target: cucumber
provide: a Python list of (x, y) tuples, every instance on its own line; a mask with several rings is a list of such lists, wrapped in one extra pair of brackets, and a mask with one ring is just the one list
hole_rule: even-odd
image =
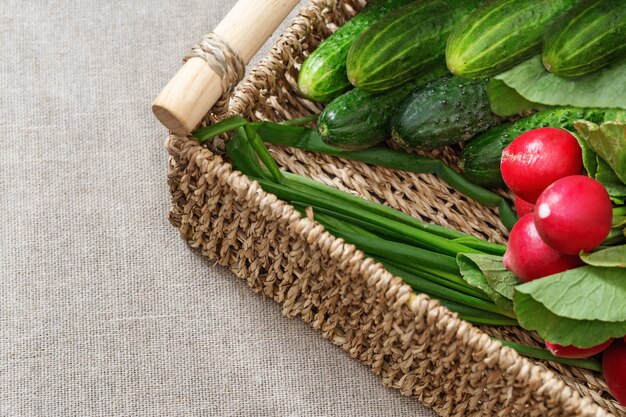
[(387, 139), (391, 132), (391, 125), (390, 120), (400, 103), (416, 90), (420, 88), (425, 84), (448, 73), (446, 66), (442, 64), (437, 68), (426, 74), (418, 80), (382, 94), (375, 95), (356, 88), (343, 94), (327, 105), (320, 115), (317, 122), (318, 132), (326, 144), (346, 150), (361, 150), (375, 145)]
[(472, 13), (457, 26), (448, 39), (445, 54), (448, 67), (453, 74), (469, 78), (485, 78), (499, 73), (540, 52), (544, 32), (552, 21), (576, 2), (575, 0), (500, 0), (489, 2)]
[(558, 127), (574, 131), (573, 122), (577, 120), (583, 119), (598, 123), (602, 122), (606, 109), (586, 109), (568, 107), (564, 108), (556, 108), (538, 112), (514, 122), (497, 126), (482, 134), (471, 141), (464, 147), (459, 164), (464, 176), (471, 181), (482, 186), (493, 187), (504, 185), (500, 171), (500, 162), (503, 149), (509, 145), (519, 135), (530, 130), (542, 127)]
[(626, 1), (604, 0), (589, 0), (581, 2), (554, 22), (548, 29), (545, 36), (542, 57), (544, 65), (548, 71), (563, 77), (575, 77), (582, 76), (595, 71), (621, 58), (626, 57)]
[(347, 58), (347, 66), (348, 78), (353, 85), (363, 90), (376, 93), (390, 90), (428, 71), (444, 62), (444, 51), (446, 40), (454, 25), (466, 13), (478, 4), (479, 0), (422, 0), (405, 6), (389, 14), (362, 33), (352, 45)]
[(343, 25), (339, 29), (316, 48), (303, 63), (298, 76), (298, 89), (303, 96), (314, 101), (325, 103), (329, 102), (352, 87), (346, 75), (346, 59), (350, 47), (355, 39), (366, 29), (394, 9), (408, 4), (411, 0), (376, 0), (370, 2), (362, 11)]
[(402, 146), (413, 149), (430, 150), (469, 139), (475, 135), (486, 130), (495, 125), (500, 123), (501, 119), (491, 111), (490, 103), (487, 94), (487, 80), (472, 80), (449, 76), (432, 82), (406, 99), (398, 109), (392, 121), (392, 141)]

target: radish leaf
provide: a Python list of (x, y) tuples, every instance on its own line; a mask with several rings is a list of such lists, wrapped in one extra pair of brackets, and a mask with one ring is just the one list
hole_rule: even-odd
[(462, 276), (465, 281), (472, 286), (478, 288), (488, 295), (498, 306), (507, 310), (512, 311), (513, 307), (512, 301), (494, 289), (490, 284), (486, 277), (486, 273), (480, 269), (484, 266), (486, 271), (494, 272), (493, 269), (495, 264), (494, 260), (488, 258), (498, 258), (501, 265), (503, 259), (498, 256), (463, 253), (457, 254), (457, 262)]
[(583, 165), (586, 172), (589, 177), (594, 178), (597, 172), (597, 156), (593, 150), (589, 146), (586, 141), (582, 139), (578, 133), (570, 131), (570, 132), (577, 140), (581, 148), (582, 152)]
[(603, 185), (607, 191), (613, 203), (620, 205), (624, 204), (626, 196), (626, 186), (618, 177), (613, 169), (599, 156), (597, 156), (597, 170), (594, 178)]
[[(611, 267), (626, 268), (626, 245), (617, 246), (611, 247), (590, 253), (582, 253), (580, 256), (583, 261), (589, 265)], [(626, 271), (622, 271), (623, 274), (626, 274)]]
[(586, 266), (566, 271), (526, 283), (516, 287), (515, 301), (518, 293), (527, 295), (559, 317), (580, 320), (602, 321), (609, 322), (626, 322), (626, 275), (623, 269), (592, 266)]
[(590, 148), (602, 158), (612, 169), (623, 184), (626, 184), (626, 124), (614, 121), (608, 121), (599, 125), (585, 120), (575, 121), (574, 125), (582, 139), (588, 144)]
[(475, 254), (462, 254), (465, 258), (469, 258), (482, 273), (490, 287), (495, 291), (509, 300), (513, 300), (514, 288), (523, 282), (517, 278), (514, 274), (505, 268), (503, 264), (503, 260), (502, 256)]
[(601, 70), (585, 76), (573, 79), (565, 79), (546, 71), (542, 64), (541, 56), (537, 55), (502, 73), (493, 78), (501, 80), (527, 100), (531, 102), (555, 106), (597, 107), (604, 108), (619, 108), (626, 109), (626, 85), (624, 74), (626, 74), (626, 60), (622, 60)]
[(530, 102), (523, 97), (514, 89), (506, 85), (502, 80), (490, 79), (487, 85), (487, 91), (492, 111), (499, 116), (510, 116), (534, 110), (543, 110), (549, 107), (541, 104)]
[[(566, 346), (571, 345), (581, 348), (587, 348), (595, 346), (613, 337), (620, 337), (626, 334), (626, 321), (616, 322), (609, 322), (597, 320), (577, 320), (556, 315), (542, 304), (534, 299), (531, 295), (516, 291), (514, 299), (515, 311), (520, 325), (527, 330), (535, 330), (545, 340)], [(543, 278), (532, 282), (539, 282), (547, 278)]]
[(610, 109), (606, 111), (604, 119), (605, 122), (610, 121), (612, 121), (622, 123), (626, 123), (626, 111), (621, 109)]

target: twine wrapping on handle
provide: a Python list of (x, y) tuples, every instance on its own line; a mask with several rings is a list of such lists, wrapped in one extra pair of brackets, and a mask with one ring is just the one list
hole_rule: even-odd
[(183, 63), (189, 59), (195, 57), (199, 57), (206, 61), (212, 70), (220, 76), (223, 94), (215, 105), (219, 109), (223, 109), (228, 103), (232, 89), (242, 80), (245, 74), (246, 65), (239, 55), (234, 51), (222, 37), (213, 32), (208, 34), (203, 35), (201, 39), (183, 59)]

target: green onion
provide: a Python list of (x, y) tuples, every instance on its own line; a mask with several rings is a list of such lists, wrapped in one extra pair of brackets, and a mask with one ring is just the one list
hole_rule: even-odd
[(262, 150), (258, 145), (258, 135), (268, 142), (336, 156), (399, 170), (417, 173), (427, 173), (436, 174), (454, 188), (465, 195), (487, 206), (497, 207), (503, 224), (510, 230), (515, 223), (517, 218), (506, 201), (502, 197), (471, 182), (439, 160), (401, 152), (381, 146), (359, 151), (344, 151), (325, 144), (315, 130), (299, 126), (317, 119), (317, 115), (313, 115), (277, 123), (267, 122), (248, 122), (240, 116), (235, 115), (216, 124), (196, 130), (193, 135), (201, 143), (215, 136), (244, 127), (253, 147), (274, 177), (279, 174), (268, 157), (269, 152)]
[(302, 117), (289, 120), (286, 120), (278, 123), (279, 125), (288, 126), (299, 126), (304, 125), (310, 122), (315, 121), (318, 119), (319, 115), (317, 114), (313, 114), (311, 115)]
[(512, 348), (522, 355), (529, 357), (548, 361), (561, 363), (567, 365), (573, 366), (597, 372), (602, 372), (601, 364), (599, 362), (587, 359), (576, 359), (559, 357), (552, 355), (549, 351), (542, 349), (498, 339), (504, 345)]
[(471, 236), (461, 232), (434, 224), (426, 224), (402, 212), (381, 204), (369, 201), (357, 196), (342, 191), (335, 188), (304, 177), (289, 173), (285, 173), (288, 179), (297, 184), (308, 187), (322, 194), (334, 197), (350, 205), (353, 205), (381, 216), (436, 235), (450, 239), (462, 238)]
[(230, 131), (234, 131), (249, 124), (247, 120), (240, 116), (236, 115), (221, 121), (212, 125), (202, 128), (196, 130), (193, 134), (200, 144), (207, 140), (225, 133)]
[(270, 143), (293, 147), (315, 152), (322, 153), (394, 169), (416, 173), (425, 173), (436, 174), (454, 188), (463, 194), (485, 205), (492, 207), (498, 207), (503, 223), (510, 230), (517, 220), (510, 207), (502, 197), (471, 182), (439, 160), (406, 153), (380, 146), (358, 151), (345, 151), (325, 144), (315, 130), (307, 128), (281, 125), (268, 122), (259, 122), (259, 131), (261, 136)]
[(440, 304), (459, 314), (460, 318), (475, 324), (494, 325), (519, 326), (517, 320), (500, 316), (501, 315), (484, 313), (476, 310), (470, 307), (463, 306), (447, 300), (440, 300)]
[(382, 226), (393, 232), (400, 233), (419, 241), (435, 250), (454, 256), (458, 253), (462, 252), (467, 253), (482, 253), (477, 250), (416, 228), (411, 228), (407, 227), (401, 223), (395, 221), (356, 207), (347, 205), (328, 196), (317, 193), (302, 187), (295, 188), (291, 187), (287, 184), (277, 184), (262, 178), (255, 178), (263, 188), (272, 193), (287, 201), (297, 201), (314, 207), (318, 207), (366, 221), (378, 226)]

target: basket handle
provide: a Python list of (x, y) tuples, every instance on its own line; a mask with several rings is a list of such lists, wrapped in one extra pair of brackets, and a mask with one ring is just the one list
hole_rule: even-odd
[(210, 55), (220, 55), (220, 59), (210, 63), (209, 60), (196, 56), (189, 58), (158, 95), (152, 106), (152, 110), (161, 123), (174, 133), (184, 136), (190, 134), (230, 85), (224, 79), (228, 68), (223, 57), (231, 51), (230, 61), (234, 61), (244, 67), (258, 51), (299, 2), (299, 0), (239, 0), (209, 36), (213, 36), (218, 42), (217, 53), (209, 52)]

